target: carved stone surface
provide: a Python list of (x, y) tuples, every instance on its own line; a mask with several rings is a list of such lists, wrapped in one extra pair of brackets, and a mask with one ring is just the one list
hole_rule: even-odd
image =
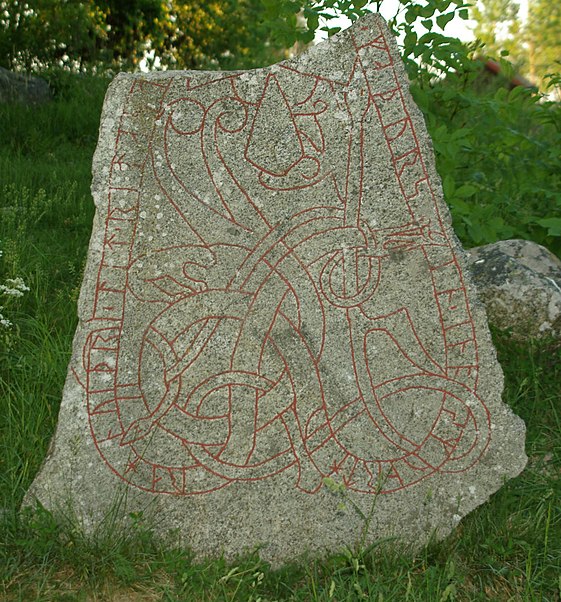
[(93, 189), (97, 210), (79, 308), (80, 317), (54, 445), (28, 496), (54, 509), (69, 503), (88, 530), (120, 499), (126, 511), (144, 509), (162, 533), (175, 530), (200, 555), (225, 553), (228, 557), (259, 546), (262, 557), (277, 563), (305, 552), (320, 554), (351, 544), (360, 536), (364, 521), (349, 503), (342, 512), (339, 498), (348, 496), (365, 515), (376, 504), (366, 542), (392, 535), (419, 545), (435, 533), (441, 537), (525, 465), (523, 423), (501, 402), (502, 378), (481, 307), (473, 301), (473, 288), (464, 272), (464, 254), (452, 233), (422, 116), (413, 103), (394, 40), (380, 17), (373, 15), (294, 60), (251, 72), (174, 72), (118, 76), (107, 94), (94, 166)]
[(561, 261), (552, 253), (545, 248), (534, 242), (522, 240), (506, 240), (471, 249), (468, 254), (470, 269), (480, 297), (486, 307), (489, 323), (500, 329), (508, 329), (514, 337), (519, 339), (540, 338), (561, 338)]

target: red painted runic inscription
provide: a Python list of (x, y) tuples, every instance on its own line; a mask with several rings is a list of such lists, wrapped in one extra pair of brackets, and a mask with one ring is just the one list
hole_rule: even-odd
[[(463, 278), (442, 223), (416, 133), (383, 32), (376, 32), (349, 47), (348, 72), (312, 73), (296, 61), (253, 72), (179, 75), (133, 81), (121, 115), (110, 172), (103, 252), (83, 356), (83, 372), (92, 437), (107, 465), (125, 482), (155, 494), (198, 495), (235, 484), (287, 476), (299, 490), (313, 495), (330, 475), (355, 492), (391, 494), (439, 473), (463, 472), (475, 464), (490, 442), (489, 414), (478, 394), (478, 350)], [(393, 196), (391, 213), (380, 200), (386, 193)], [(421, 289), (423, 303), (415, 303), (412, 288)]]

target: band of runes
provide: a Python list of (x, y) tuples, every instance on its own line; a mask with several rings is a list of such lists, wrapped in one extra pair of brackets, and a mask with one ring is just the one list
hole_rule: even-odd
[[(325, 75), (293, 60), (256, 72), (176, 75), (153, 80), (134, 79), (120, 121), (110, 173), (103, 253), (82, 363), (92, 437), (100, 454), (120, 479), (149, 492), (182, 495), (204, 494), (240, 482), (260, 481), (288, 471), (296, 488), (313, 495), (326, 477), (335, 476), (354, 492), (391, 494), (438, 473), (463, 472), (475, 464), (490, 442), (489, 412), (477, 394), (479, 353), (462, 274), (440, 218), (424, 161), (383, 31), (355, 43), (344, 70)], [(377, 216), (371, 174), (376, 156), (385, 157), (398, 191), (396, 221), (389, 225)], [(411, 272), (421, 273), (433, 304), (429, 311), (441, 348), (430, 348), (423, 335), (428, 314), (389, 291), (388, 281), (399, 278), (404, 289), (411, 286)], [(165, 220), (182, 223), (183, 239), (166, 239)], [(206, 174), (206, 188), (195, 190), (190, 173)], [(420, 198), (432, 199), (430, 214), (420, 209)], [(146, 204), (146, 182), (159, 193)], [(291, 195), (291, 211), (275, 199)], [(344, 155), (345, 170), (339, 168), (334, 156)], [(387, 373), (388, 353), (397, 372)]]

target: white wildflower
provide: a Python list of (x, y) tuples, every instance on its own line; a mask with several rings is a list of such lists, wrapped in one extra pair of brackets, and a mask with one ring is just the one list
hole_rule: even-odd
[[(14, 278), (6, 279), (4, 283), (0, 285), (0, 296), (15, 297), (21, 297), (30, 290), (21, 277), (16, 277)], [(14, 324), (2, 313), (5, 307), (0, 305), (0, 329), (10, 329)], [(0, 258), (2, 255), (2, 250), (0, 250)]]
[(0, 293), (8, 296), (21, 297), (26, 292), (30, 290), (25, 284), (22, 278), (18, 277), (12, 279), (7, 279), (5, 284), (0, 284)]
[(0, 306), (0, 326), (4, 327), (5, 328), (11, 328), (12, 324), (7, 318), (5, 318), (1, 312), (1, 311), (3, 308), (4, 307)]

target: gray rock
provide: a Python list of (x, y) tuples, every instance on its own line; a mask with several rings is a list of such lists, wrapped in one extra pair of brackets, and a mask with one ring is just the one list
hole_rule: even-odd
[[(263, 558), (277, 564), (307, 553), (317, 555), (392, 535), (418, 546), (434, 535), (441, 537), (525, 466), (523, 423), (500, 401), (503, 379), (484, 316), (466, 270), (464, 253), (452, 231), (424, 121), (412, 100), (396, 44), (381, 17), (373, 15), (295, 59), (264, 69), (245, 72), (177, 72), (119, 75), (108, 90), (94, 162), (93, 191), (97, 209), (79, 306), (79, 321), (54, 444), (25, 501), (37, 499), (54, 511), (73, 512), (89, 532), (110, 512), (143, 511), (161, 534), (175, 533), (200, 556), (225, 554), (227, 558), (258, 547)], [(371, 523), (363, 521), (375, 505)]]
[(561, 261), (548, 250), (534, 242), (522, 240), (507, 240), (471, 249), (468, 254), (470, 269), (481, 299), (486, 306), (489, 322), (496, 327), (509, 330), (514, 337), (519, 339), (542, 338), (559, 338), (561, 334)]
[(41, 78), (24, 74), (12, 72), (4, 68), (0, 67), (0, 103), (9, 103), (14, 102), (26, 104), (38, 104), (43, 103), (51, 99), (51, 91), (47, 82)]

